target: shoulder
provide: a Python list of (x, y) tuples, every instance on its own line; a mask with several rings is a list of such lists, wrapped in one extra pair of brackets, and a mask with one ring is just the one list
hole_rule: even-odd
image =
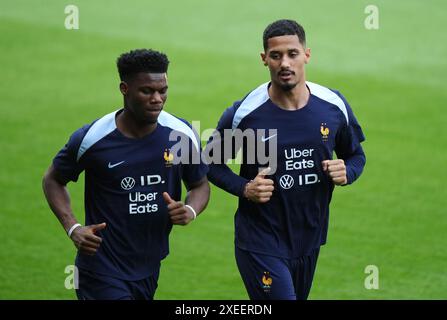
[(336, 90), (327, 88), (327, 87), (314, 83), (306, 81), (306, 83), (310, 90), (310, 94), (316, 97), (330, 105), (335, 107), (343, 114), (348, 124), (350, 121), (350, 109), (349, 105), (346, 100), (340, 92)]
[(185, 135), (190, 139), (191, 139), (197, 149), (199, 145), (198, 137), (191, 124), (186, 120), (173, 115), (163, 110), (162, 110), (158, 118), (158, 124), (169, 129), (170, 130), (179, 132)]
[(106, 136), (111, 132), (116, 129), (115, 117), (116, 111), (95, 120), (91, 123), (85, 125), (74, 132), (69, 139), (68, 146), (72, 151), (76, 153), (76, 159), (79, 160), (86, 151), (96, 143)]
[(253, 90), (248, 93), (244, 98), (235, 102), (231, 107), (227, 108), (221, 118), (226, 120), (231, 128), (236, 129), (242, 120), (262, 105), (269, 100), (268, 89), (269, 82), (262, 84)]

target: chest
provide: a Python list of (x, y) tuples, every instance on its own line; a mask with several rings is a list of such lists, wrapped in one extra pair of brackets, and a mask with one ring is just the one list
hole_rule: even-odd
[(275, 106), (267, 106), (247, 117), (241, 125), (241, 132), (251, 131), (253, 138), (253, 144), (247, 143), (246, 147), (250, 148), (250, 144), (256, 146), (256, 149), (266, 149), (277, 153), (279, 157), (293, 157), (297, 156), (312, 157), (312, 153), (324, 151), (326, 153), (332, 153), (336, 145), (337, 134), (344, 124), (344, 120), (341, 113), (334, 109), (321, 110), (317, 107), (307, 106), (301, 110), (293, 111), (280, 110)]
[(171, 151), (174, 141), (169, 141), (168, 137), (158, 136), (157, 139), (149, 139), (135, 142), (130, 140), (112, 136), (91, 148), (85, 158), (83, 159), (87, 174), (92, 177), (95, 182), (106, 188), (110, 188), (116, 190), (140, 190), (144, 191), (161, 187), (174, 176), (178, 176), (181, 166), (175, 162), (175, 156)]

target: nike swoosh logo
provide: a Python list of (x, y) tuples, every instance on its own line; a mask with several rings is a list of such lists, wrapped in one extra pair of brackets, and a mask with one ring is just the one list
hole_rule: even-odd
[(262, 142), (264, 142), (271, 139), (276, 136), (277, 136), (277, 134), (273, 134), (275, 135), (272, 135), (266, 138), (263, 136), (261, 138)]
[(120, 165), (121, 164), (125, 162), (126, 161), (122, 161), (114, 164), (109, 163), (111, 162), (108, 163), (108, 168), (110, 168), (110, 169)]

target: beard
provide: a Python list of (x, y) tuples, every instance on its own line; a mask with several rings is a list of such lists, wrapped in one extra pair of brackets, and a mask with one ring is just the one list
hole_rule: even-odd
[(283, 82), (280, 77), (280, 72), (276, 73), (271, 71), (271, 80), (276, 83), (274, 84), (284, 92), (288, 92), (295, 88), (298, 84), (299, 80), (298, 82), (296, 78), (295, 72), (291, 71), (293, 78), (287, 81)]
[(288, 92), (295, 88), (298, 84), (298, 82), (281, 82), (279, 79), (275, 80), (277, 81), (271, 80), (275, 82), (276, 86), (282, 90), (284, 92)]
[(281, 83), (280, 81), (279, 86), (284, 92), (288, 92), (290, 91), (297, 86), (297, 83)]

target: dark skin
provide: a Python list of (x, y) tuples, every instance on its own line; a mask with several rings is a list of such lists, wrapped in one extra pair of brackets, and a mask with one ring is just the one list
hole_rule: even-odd
[[(157, 128), (157, 120), (167, 98), (167, 73), (151, 73), (141, 72), (120, 83), (120, 89), (124, 99), (124, 109), (116, 118), (116, 124), (119, 131), (127, 137), (138, 139), (150, 134)], [(186, 205), (192, 206), (198, 215), (205, 209), (209, 199), (210, 189), (206, 176), (198, 182), (186, 185), (188, 192), (184, 203), (180, 201), (173, 200), (167, 192), (162, 193), (166, 203), (171, 222), (177, 225), (186, 225), (194, 218), (194, 214)], [(68, 181), (58, 174), (55, 168), (51, 165), (44, 176), (43, 181), (43, 189), (50, 207), (64, 228), (67, 232), (74, 224), (78, 223), (73, 213), (70, 203), (70, 198), (67, 187)], [(102, 239), (94, 233), (107, 227), (105, 222), (100, 224), (77, 227), (71, 234), (71, 239), (78, 250), (83, 254), (94, 255), (100, 247)]]
[(117, 117), (116, 121), (118, 129), (126, 136), (130, 138), (141, 138), (151, 133), (156, 129), (158, 117), (167, 99), (167, 94), (168, 86), (166, 73), (146, 73), (140, 72), (128, 80), (120, 82), (120, 90), (124, 99), (124, 110)]
[[(58, 174), (54, 167), (50, 166), (43, 179), (43, 189), (47, 200), (52, 210), (64, 228), (66, 232), (75, 224), (78, 223), (73, 213), (70, 203), (70, 197), (66, 186), (68, 181)], [(91, 255), (95, 254), (103, 240), (94, 233), (105, 228), (107, 224), (103, 223), (101, 224), (85, 226), (76, 228), (72, 233), (71, 238), (74, 244), (79, 251), (84, 254)]]

